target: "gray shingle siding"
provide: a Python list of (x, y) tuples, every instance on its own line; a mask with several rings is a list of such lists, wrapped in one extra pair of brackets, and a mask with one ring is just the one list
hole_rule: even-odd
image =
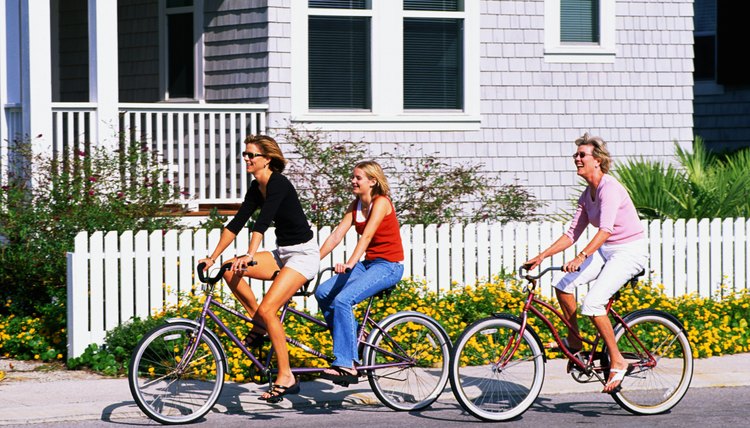
[[(439, 152), (450, 162), (473, 162), (480, 157), (488, 171), (499, 172), (509, 182), (515, 180), (531, 189), (537, 197), (549, 203), (545, 211), (551, 214), (570, 207), (570, 199), (580, 191), (574, 187), (579, 182), (568, 155), (573, 151), (572, 141), (586, 131), (601, 136), (609, 143), (615, 162), (629, 156), (641, 156), (652, 159), (671, 159), (675, 141), (688, 145), (692, 138), (692, 0), (654, 1), (616, 1), (616, 58), (613, 64), (581, 63), (548, 63), (544, 61), (544, 1), (481, 1), (481, 101), (482, 129), (478, 132), (330, 132), (331, 140), (369, 141), (374, 155), (383, 148), (383, 143), (413, 143), (425, 153)], [(287, 122), (289, 100), (285, 86), (269, 89), (271, 108), (268, 124), (273, 127)], [(278, 16), (288, 13), (289, 1), (282, 1)], [(271, 66), (269, 73), (282, 72), (285, 68)], [(290, 55), (282, 49), (274, 55)]]
[(158, 2), (151, 0), (118, 0), (118, 32), (119, 82), (120, 102), (155, 102), (160, 101), (159, 88), (159, 37)]
[(717, 94), (696, 96), (695, 103), (695, 134), (702, 137), (707, 145), (718, 150), (733, 150), (750, 145), (750, 88), (743, 88), (735, 87)]
[(206, 11), (204, 41), (204, 73), (205, 97), (207, 102), (236, 102), (265, 103), (268, 99), (269, 64), (268, 53), (268, 9), (265, 1), (222, 1), (210, 0), (205, 3)]

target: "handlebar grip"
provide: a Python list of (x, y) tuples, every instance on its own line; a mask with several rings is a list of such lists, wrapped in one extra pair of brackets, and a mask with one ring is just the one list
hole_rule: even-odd
[[(216, 275), (212, 277), (205, 274), (206, 263), (202, 263), (198, 264), (196, 268), (197, 270), (199, 279), (201, 282), (213, 284), (219, 281), (223, 276), (225, 272), (231, 269), (232, 263), (228, 262), (221, 266), (220, 270)], [(253, 260), (249, 264), (249, 266), (253, 266), (257, 265), (257, 261)]]
[(198, 276), (200, 281), (205, 283), (206, 282), (205, 272), (204, 270), (206, 266), (205, 262), (198, 264), (196, 268), (197, 270)]

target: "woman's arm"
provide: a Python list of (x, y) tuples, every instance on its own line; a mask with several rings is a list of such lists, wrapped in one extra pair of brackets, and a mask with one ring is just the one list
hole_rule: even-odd
[(549, 247), (536, 256), (524, 262), (524, 266), (529, 270), (533, 269), (540, 265), (543, 260), (548, 257), (563, 251), (573, 245), (572, 239), (566, 234), (561, 236)]
[(233, 232), (227, 228), (224, 228), (220, 236), (220, 240), (214, 250), (208, 258), (199, 260), (199, 263), (206, 263), (206, 266), (204, 270), (208, 270), (215, 263), (218, 258), (229, 245), (229, 244), (233, 242), (236, 237), (236, 233)]
[(378, 197), (373, 202), (373, 206), (370, 212), (367, 224), (364, 231), (360, 237), (353, 251), (345, 265), (346, 267), (351, 268), (358, 262), (365, 253), (376, 231), (377, 230), (390, 209), (391, 205), (386, 197)]
[(581, 251), (576, 257), (563, 266), (563, 270), (567, 272), (572, 272), (577, 270), (585, 260), (601, 247), (601, 246), (609, 237), (611, 233), (600, 228), (592, 239)]
[(320, 249), (320, 258), (321, 260), (329, 254), (343, 239), (350, 228), (353, 224), (354, 212), (356, 208), (356, 200), (350, 204), (350, 205), (341, 221), (324, 242)]

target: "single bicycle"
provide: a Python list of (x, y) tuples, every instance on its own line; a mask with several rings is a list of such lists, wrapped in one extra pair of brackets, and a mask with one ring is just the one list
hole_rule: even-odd
[[(139, 408), (150, 418), (163, 424), (180, 424), (194, 422), (210, 411), (220, 396), (228, 372), (227, 355), (219, 339), (218, 332), (223, 332), (230, 340), (250, 361), (262, 380), (267, 379), (270, 385), (273, 372), (273, 347), (263, 356), (254, 354), (226, 325), (213, 309), (217, 309), (252, 324), (252, 318), (231, 308), (216, 300), (214, 296), (215, 286), (232, 264), (227, 262), (214, 277), (204, 276), (204, 263), (196, 266), (206, 297), (201, 313), (196, 319), (174, 318), (153, 329), (142, 338), (133, 352), (129, 368), (128, 380), (132, 395)], [(359, 375), (366, 375), (372, 390), (381, 402), (392, 409), (402, 411), (420, 410), (432, 404), (444, 390), (448, 380), (448, 367), (451, 344), (449, 337), (443, 327), (432, 318), (419, 312), (403, 311), (390, 315), (379, 322), (370, 317), (374, 299), (389, 292), (393, 287), (369, 298), (358, 332), (360, 354), (363, 364), (356, 367)], [(328, 329), (326, 323), (291, 306), (289, 301), (281, 309), (281, 323), (292, 313), (300, 319)], [(332, 362), (334, 358), (292, 337), (286, 337), (287, 344), (300, 348), (308, 354)], [(294, 296), (312, 296), (323, 274), (334, 269), (326, 268), (319, 273), (314, 289), (308, 291), (309, 281)], [(295, 375), (320, 373), (324, 367), (299, 367), (291, 369)], [(206, 324), (209, 319), (214, 321), (215, 329)], [(279, 397), (270, 403), (281, 401), (284, 397)]]
[[(527, 295), (520, 316), (499, 312), (468, 326), (457, 339), (451, 354), (450, 379), (454, 395), (466, 411), (479, 419), (489, 421), (504, 421), (518, 417), (530, 407), (539, 395), (543, 382), (546, 358), (539, 336), (529, 323), (529, 314), (535, 315), (552, 334), (559, 349), (568, 360), (568, 371), (578, 383), (599, 382), (605, 385), (609, 376), (609, 360), (606, 347), (598, 333), (591, 341), (577, 335), (588, 349), (573, 353), (550, 320), (540, 309), (545, 309), (571, 327), (560, 311), (536, 297), (536, 283), (541, 276), (560, 267), (547, 268), (537, 275), (521, 275), (526, 266), (521, 266), (518, 274), (529, 282), (523, 287)], [(608, 301), (607, 312), (614, 321), (614, 329), (617, 346), (628, 363), (627, 373), (620, 385), (611, 395), (621, 407), (632, 413), (642, 415), (663, 413), (675, 406), (687, 392), (693, 373), (693, 356), (687, 335), (681, 322), (668, 312), (652, 309), (637, 310), (622, 317), (611, 305), (619, 298), (619, 291)], [(642, 271), (627, 282), (635, 287)]]

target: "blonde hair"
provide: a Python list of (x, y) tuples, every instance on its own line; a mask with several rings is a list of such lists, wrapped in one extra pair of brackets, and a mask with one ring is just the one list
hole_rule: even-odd
[(381, 166), (376, 161), (363, 161), (355, 165), (355, 167), (363, 171), (368, 178), (376, 181), (375, 185), (372, 187), (371, 192), (372, 196), (389, 196), (390, 192), (390, 187), (388, 183), (384, 172)]
[(603, 173), (608, 173), (610, 168), (611, 160), (610, 154), (607, 148), (607, 144), (601, 137), (595, 136), (591, 136), (587, 133), (583, 133), (585, 134), (575, 141), (576, 146), (589, 145), (593, 147), (592, 156), (600, 161), (600, 167)]
[(272, 171), (280, 173), (284, 171), (287, 162), (277, 142), (272, 137), (265, 135), (251, 135), (246, 137), (244, 144), (254, 144), (261, 148), (264, 156), (270, 159), (269, 167)]

